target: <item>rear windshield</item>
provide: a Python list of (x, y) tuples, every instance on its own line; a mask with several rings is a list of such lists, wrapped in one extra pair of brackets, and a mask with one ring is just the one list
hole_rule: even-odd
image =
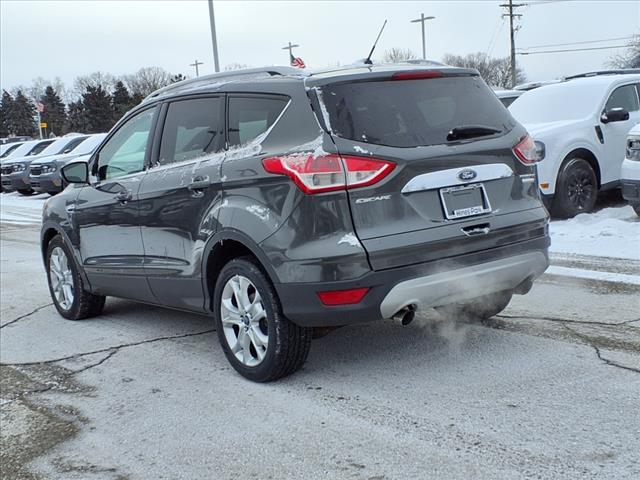
[(322, 98), (329, 115), (330, 126), (333, 133), (341, 137), (362, 142), (397, 147), (410, 147), (434, 145), (447, 143), (447, 134), (454, 128), (474, 125), (492, 128), (504, 133), (515, 127), (515, 121), (487, 85), (478, 77), (448, 77), (416, 80), (364, 82), (329, 85), (322, 88)]

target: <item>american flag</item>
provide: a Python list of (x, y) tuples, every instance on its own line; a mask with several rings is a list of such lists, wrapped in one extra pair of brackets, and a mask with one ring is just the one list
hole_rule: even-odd
[(36, 102), (36, 108), (39, 113), (43, 113), (44, 111), (44, 104), (40, 102)]
[(306, 68), (306, 66), (303, 60), (299, 57), (294, 57), (290, 51), (290, 65), (294, 67), (301, 68)]

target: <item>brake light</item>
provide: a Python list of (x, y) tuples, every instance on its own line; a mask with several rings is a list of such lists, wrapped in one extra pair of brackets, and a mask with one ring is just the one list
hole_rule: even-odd
[(294, 155), (265, 158), (262, 163), (268, 173), (284, 175), (290, 177), (299, 188), (306, 194), (312, 194), (349, 189), (373, 185), (388, 175), (395, 167), (395, 163), (384, 160), (329, 154), (318, 156), (310, 155)]
[(439, 78), (443, 76), (442, 72), (436, 71), (420, 71), (398, 72), (393, 74), (391, 80), (409, 80), (422, 79)]
[(332, 306), (354, 304), (360, 303), (370, 289), (368, 288), (356, 288), (358, 289), (341, 290), (333, 291), (317, 292), (317, 294), (323, 304), (327, 306)]
[(535, 144), (532, 138), (527, 134), (513, 149), (514, 153), (523, 164), (528, 165), (532, 165), (540, 161), (540, 156)]

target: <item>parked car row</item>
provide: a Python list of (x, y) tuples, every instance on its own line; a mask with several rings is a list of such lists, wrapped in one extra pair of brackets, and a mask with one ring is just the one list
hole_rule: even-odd
[(91, 135), (74, 134), (54, 139), (33, 140), (12, 143), (0, 156), (1, 163), (0, 168), (2, 191), (17, 191), (23, 195), (30, 195), (36, 192), (45, 192), (54, 195), (62, 191), (65, 185), (60, 174), (60, 169), (65, 163), (90, 155), (99, 145), (107, 134), (95, 134)]
[(633, 182), (624, 176), (636, 171), (628, 166), (623, 170), (622, 166), (629, 130), (640, 121), (640, 69), (628, 69), (593, 72), (572, 76), (559, 80), (532, 83), (520, 86), (515, 90), (504, 90), (495, 92), (511, 113), (531, 134), (541, 157), (537, 167), (538, 183), (546, 205), (556, 217), (567, 218), (593, 210), (599, 191), (623, 187), (626, 197), (632, 190), (630, 186)]

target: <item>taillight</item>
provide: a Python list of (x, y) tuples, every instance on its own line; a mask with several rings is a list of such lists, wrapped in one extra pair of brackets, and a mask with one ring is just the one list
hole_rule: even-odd
[(424, 71), (417, 71), (399, 72), (392, 74), (392, 80), (409, 80), (422, 79), (439, 78), (443, 76), (442, 72), (436, 71), (431, 71), (428, 70)]
[(373, 185), (388, 175), (395, 167), (395, 163), (383, 160), (350, 156), (342, 156), (335, 154), (317, 156), (310, 155), (294, 155), (265, 158), (262, 163), (268, 173), (285, 175), (291, 178), (298, 187), (306, 194), (310, 194), (349, 189)]
[(332, 306), (354, 304), (360, 303), (370, 289), (368, 288), (358, 288), (356, 289), (330, 291), (318, 292), (317, 294), (323, 304), (328, 306)]
[(513, 149), (514, 153), (523, 164), (528, 165), (533, 165), (541, 160), (540, 153), (536, 147), (535, 143), (531, 137), (527, 134)]

